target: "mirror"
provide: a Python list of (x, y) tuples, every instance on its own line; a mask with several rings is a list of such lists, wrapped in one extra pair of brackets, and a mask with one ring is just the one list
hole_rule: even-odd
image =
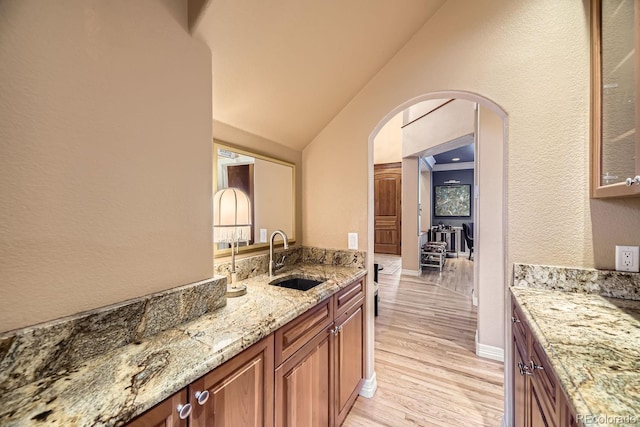
[[(213, 192), (226, 188), (238, 188), (247, 194), (251, 202), (251, 213), (252, 223), (249, 241), (240, 242), (239, 252), (248, 252), (265, 248), (269, 245), (268, 239), (273, 231), (280, 229), (286, 233), (290, 244), (295, 243), (295, 164), (240, 149), (214, 141), (213, 148)], [(214, 257), (230, 256), (229, 243), (214, 243)], [(277, 242), (282, 243), (279, 238)]]
[(639, 19), (638, 2), (631, 0), (591, 0), (592, 22), (592, 112), (593, 116), (592, 129), (592, 173), (593, 197), (622, 196), (626, 178), (635, 176), (640, 162), (637, 158), (636, 122), (640, 122), (635, 100), (638, 92), (637, 78), (639, 59), (634, 47), (639, 43), (636, 25)]

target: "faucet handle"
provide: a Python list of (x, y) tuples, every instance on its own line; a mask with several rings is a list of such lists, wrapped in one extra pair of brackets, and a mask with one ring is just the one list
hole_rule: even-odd
[(283, 266), (284, 266), (285, 261), (286, 257), (286, 255), (282, 255), (282, 257), (279, 262), (276, 262), (276, 266), (279, 268)]

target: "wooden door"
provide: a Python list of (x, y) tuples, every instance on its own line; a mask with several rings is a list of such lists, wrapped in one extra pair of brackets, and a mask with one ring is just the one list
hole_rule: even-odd
[(401, 185), (402, 169), (401, 163), (386, 164), (374, 165), (374, 190), (375, 220), (374, 227), (375, 231), (374, 246), (375, 253), (383, 253), (401, 255), (401, 199), (402, 189)]
[(336, 406), (336, 426), (340, 426), (344, 420), (357, 397), (364, 381), (364, 319), (363, 302), (349, 310), (336, 320), (337, 332), (335, 342)]
[[(190, 427), (234, 427), (238, 426), (253, 427), (273, 427), (273, 405), (274, 339), (271, 335), (233, 358), (196, 382), (189, 386), (189, 397), (193, 407), (193, 411)], [(205, 402), (199, 405), (197, 393), (207, 391), (209, 395)]]
[(187, 427), (187, 419), (180, 419), (178, 415), (178, 406), (187, 404), (187, 392), (186, 389), (175, 394), (125, 425), (128, 427)]
[(333, 372), (331, 332), (323, 330), (292, 356), (276, 369), (275, 378), (275, 425), (279, 427), (321, 427), (332, 426), (333, 414)]

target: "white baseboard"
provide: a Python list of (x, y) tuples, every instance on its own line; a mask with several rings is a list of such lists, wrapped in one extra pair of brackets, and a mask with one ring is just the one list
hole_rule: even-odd
[(476, 354), (477, 356), (505, 363), (504, 362), (504, 349), (497, 347), (487, 345), (478, 343), (478, 335), (476, 329), (475, 343), (476, 341)]
[(421, 270), (416, 270), (402, 269), (402, 270), (401, 274), (403, 275), (419, 277), (421, 274)]
[(365, 380), (359, 394), (366, 398), (372, 398), (377, 390), (377, 384), (376, 373), (374, 372), (371, 377)]

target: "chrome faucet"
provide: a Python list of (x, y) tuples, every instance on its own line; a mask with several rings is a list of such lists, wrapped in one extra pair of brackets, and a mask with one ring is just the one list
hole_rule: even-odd
[(276, 235), (279, 234), (281, 235), (284, 241), (284, 249), (288, 249), (288, 240), (287, 236), (285, 232), (281, 230), (275, 230), (270, 237), (269, 263), (269, 278), (273, 277), (274, 272), (284, 266), (284, 261), (285, 255), (279, 263), (274, 262), (273, 258), (274, 252), (274, 240)]

